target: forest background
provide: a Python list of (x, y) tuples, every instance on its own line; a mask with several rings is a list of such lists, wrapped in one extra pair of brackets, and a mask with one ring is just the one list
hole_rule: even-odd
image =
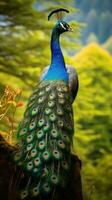
[(48, 22), (47, 20), (47, 16), (52, 9), (60, 7), (67, 8), (70, 12), (66, 19), (74, 29), (74, 33), (66, 33), (61, 39), (61, 43), (66, 62), (67, 63), (75, 67), (79, 76), (79, 93), (73, 106), (74, 110), (75, 129), (74, 140), (74, 151), (80, 158), (82, 162), (82, 172), (83, 192), (85, 200), (112, 200), (112, 191), (111, 193), (112, 184), (111, 180), (112, 174), (112, 125), (112, 86), (111, 82), (112, 72), (112, 17), (112, 11), (111, 0), (71, 0), (69, 1), (65, 0), (61, 4), (59, 0), (54, 1), (48, 0), (37, 0), (0, 0), (0, 132), (11, 144), (16, 142), (16, 138), (17, 126), (23, 115), (28, 98), (39, 79), (41, 72), (45, 66), (49, 65), (50, 61), (50, 50), (49, 46), (51, 30), (55, 22), (54, 21)]

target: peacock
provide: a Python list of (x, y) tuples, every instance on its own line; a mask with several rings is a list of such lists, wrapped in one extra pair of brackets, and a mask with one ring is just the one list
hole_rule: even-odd
[(35, 199), (41, 199), (44, 195), (45, 199), (53, 200), (56, 199), (56, 195), (59, 189), (65, 187), (69, 176), (69, 172), (71, 165), (71, 147), (73, 143), (74, 125), (73, 113), (72, 104), (75, 99), (78, 89), (78, 76), (74, 67), (66, 66), (62, 52), (60, 46), (59, 37), (60, 39), (61, 34), (72, 30), (68, 23), (63, 20), (63, 13), (68, 13), (69, 11), (65, 9), (61, 8), (52, 11), (48, 17), (48, 21), (52, 15), (57, 15), (57, 21), (52, 31), (51, 40), (51, 62), (50, 66), (46, 67), (43, 72), (39, 82), (35, 88), (34, 88), (33, 92), (28, 101), (24, 116), (18, 127), (17, 138), (19, 147), (14, 154), (14, 161), (19, 169), (21, 173), (21, 177), (19, 181), (19, 186), (17, 189), (17, 198), (22, 200), (34, 198)]

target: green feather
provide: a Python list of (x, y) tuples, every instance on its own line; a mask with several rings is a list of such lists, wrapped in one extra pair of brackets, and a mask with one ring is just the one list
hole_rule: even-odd
[(44, 91), (39, 91), (39, 92), (38, 96), (42, 96), (45, 95), (45, 91), (43, 90)]
[(36, 107), (32, 109), (31, 114), (33, 116), (35, 116), (39, 111), (39, 107)]
[(60, 92), (58, 92), (58, 97), (64, 99), (64, 94)]
[[(33, 178), (36, 178), (37, 180), (41, 177), (42, 171), (41, 165), (39, 166), (35, 166), (37, 167), (33, 168), (31, 176), (32, 174)], [(38, 185), (38, 182), (37, 183)]]
[(63, 134), (62, 137), (65, 143), (70, 143), (70, 141), (69, 137), (65, 134)]
[(58, 138), (59, 136), (59, 132), (55, 129), (53, 129), (52, 128), (51, 133), (52, 138)]
[(26, 141), (27, 143), (31, 143), (33, 141), (34, 137), (34, 131), (33, 133), (27, 136)]
[(59, 140), (58, 143), (59, 148), (61, 149), (65, 149), (66, 147), (63, 141), (64, 140)]
[(44, 138), (45, 134), (43, 130), (39, 130), (36, 135), (37, 135), (37, 139), (40, 140)]
[(56, 95), (53, 91), (49, 96), (50, 101), (51, 100), (55, 99)]
[[(26, 185), (20, 193), (20, 199), (30, 198), (39, 196), (40, 199), (43, 194), (48, 194), (53, 191), (55, 187), (66, 184), (66, 178), (70, 168), (70, 162), (71, 158), (70, 147), (72, 143), (73, 129), (73, 116), (71, 102), (71, 95), (66, 84), (62, 81), (55, 81), (51, 82), (45, 81), (47, 82), (41, 82), (35, 89), (32, 96), (30, 97), (24, 116), (24, 118), (20, 124), (18, 132), (18, 139), (20, 146), (19, 150), (15, 154), (14, 159), (16, 164), (18, 165), (24, 170)], [(31, 179), (29, 183), (29, 175)]]
[(31, 96), (29, 100), (31, 101), (35, 99), (37, 97), (36, 94), (35, 94), (31, 95)]
[(32, 121), (29, 125), (29, 130), (31, 131), (35, 129), (36, 127), (36, 121)]
[(49, 108), (45, 108), (45, 114), (48, 115), (53, 111)]
[(57, 111), (57, 115), (62, 116), (63, 116), (63, 113), (64, 115), (63, 109), (58, 106)]
[(29, 143), (26, 147), (26, 151), (30, 151), (33, 147), (34, 145), (32, 142), (30, 145)]
[(15, 163), (16, 162), (18, 162), (22, 156), (21, 153), (22, 152), (17, 152), (14, 156)]
[(48, 161), (51, 159), (51, 152), (47, 150), (45, 151), (44, 151), (42, 155), (43, 159), (43, 160)]
[(40, 141), (38, 145), (38, 149), (43, 151), (46, 147), (46, 143), (43, 139), (42, 141)]
[(53, 112), (52, 115), (51, 113), (49, 117), (51, 122), (55, 122), (57, 118), (55, 114)]
[(33, 169), (33, 162), (31, 161), (27, 163), (26, 168), (29, 172), (30, 171)]
[(44, 118), (41, 118), (38, 122), (38, 126), (41, 127), (45, 124), (45, 122)]
[(34, 159), (34, 163), (35, 167), (39, 167), (42, 163), (41, 159), (39, 158), (41, 157), (37, 157)]
[(18, 137), (20, 137), (26, 135), (27, 131), (27, 128), (22, 128), (18, 133)]
[(65, 100), (62, 98), (63, 99), (59, 98), (58, 100), (59, 104), (64, 105), (65, 104)]
[(45, 193), (50, 193), (51, 189), (51, 187), (49, 183), (47, 182), (43, 184), (42, 191)]
[(53, 108), (55, 104), (55, 102), (50, 100), (49, 102), (48, 100), (48, 106), (49, 108)]
[(59, 182), (59, 178), (57, 174), (53, 174), (50, 176), (50, 180), (51, 184), (57, 185)]
[(50, 91), (51, 88), (49, 84), (46, 88), (46, 92)]
[[(29, 102), (28, 105), (28, 109), (29, 109), (33, 106), (34, 102), (33, 100), (33, 102)], [(26, 114), (28, 114), (27, 112)]]
[(54, 151), (53, 149), (53, 156), (56, 160), (60, 160), (62, 157), (62, 156), (61, 152), (55, 149)]
[(66, 170), (70, 169), (69, 168), (68, 163), (66, 161), (62, 161), (61, 164), (62, 168)]
[(58, 121), (58, 125), (61, 129), (64, 125), (64, 123), (62, 119), (61, 119), (59, 120)]
[(50, 122), (48, 122), (44, 125), (43, 130), (45, 132), (50, 130)]
[(45, 98), (42, 96), (43, 97), (39, 97), (38, 101), (38, 105), (39, 104), (43, 103)]
[(21, 200), (25, 199), (28, 195), (28, 191), (26, 190), (24, 190), (20, 192), (20, 198)]
[(34, 187), (31, 192), (32, 192), (32, 196), (36, 197), (37, 196), (40, 194), (40, 190), (38, 186), (36, 187)]
[(35, 148), (34, 147), (31, 151), (31, 156), (32, 158), (36, 156), (37, 154), (37, 149)]

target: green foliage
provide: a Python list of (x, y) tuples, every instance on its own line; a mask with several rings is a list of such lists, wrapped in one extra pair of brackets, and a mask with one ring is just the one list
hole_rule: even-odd
[[(111, 186), (111, 182), (110, 178), (112, 174), (111, 168), (112, 162), (111, 157), (111, 143), (112, 139), (111, 130), (112, 132), (111, 125), (112, 117), (111, 113), (112, 103), (112, 85), (110, 84), (112, 75), (112, 59), (108, 52), (107, 52), (95, 43), (92, 43), (86, 47), (73, 58), (72, 64), (76, 66), (79, 76), (79, 91), (74, 108), (76, 114), (75, 118), (75, 122), (76, 132), (74, 145), (76, 151), (80, 156), (82, 160), (83, 166), (83, 183), (85, 199), (92, 199), (99, 200), (97, 199), (111, 200), (112, 197), (110, 188)], [(105, 174), (107, 170), (107, 178)], [(106, 193), (109, 193), (107, 198)]]
[(96, 166), (93, 166), (90, 162), (85, 165), (83, 169), (83, 185), (84, 195), (84, 199), (89, 200), (96, 200), (100, 199), (105, 200), (111, 200), (112, 198), (111, 188), (112, 186), (111, 180), (112, 170), (112, 155), (110, 154), (105, 154), (101, 160), (100, 158), (100, 160)]
[(8, 139), (8, 143), (14, 144), (14, 137), (16, 133), (17, 129), (15, 128), (17, 127), (19, 122), (17, 117), (16, 121), (15, 119), (15, 114), (17, 110), (17, 108), (23, 106), (24, 103), (21, 100), (20, 102), (21, 93), (21, 89), (19, 89), (19, 88), (14, 91), (11, 87), (7, 86), (6, 86), (3, 94), (0, 98), (0, 134), (4, 136), (7, 141)]
[(112, 53), (112, 36), (108, 38), (106, 42), (102, 45), (103, 47), (104, 48), (110, 52), (111, 55)]

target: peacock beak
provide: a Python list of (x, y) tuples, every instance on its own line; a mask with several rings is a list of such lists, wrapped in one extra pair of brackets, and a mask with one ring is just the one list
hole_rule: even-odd
[(70, 32), (74, 32), (73, 28), (71, 27), (69, 27), (68, 30)]

